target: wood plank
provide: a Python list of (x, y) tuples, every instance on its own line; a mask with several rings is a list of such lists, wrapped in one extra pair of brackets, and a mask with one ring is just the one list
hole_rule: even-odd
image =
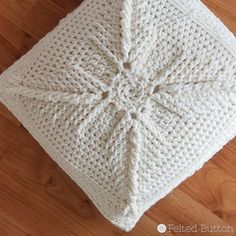
[(236, 199), (236, 180), (232, 178), (219, 168), (211, 162), (207, 162), (204, 167), (201, 171), (196, 172), (194, 178), (190, 178), (178, 187), (198, 202), (200, 203), (208, 209), (213, 213), (226, 222), (236, 227)]
[[(146, 214), (148, 216), (152, 219), (158, 223), (163, 223), (173, 230), (173, 235), (183, 235), (180, 233), (184, 233), (184, 231), (182, 232), (175, 231), (172, 229), (173, 225), (176, 226), (181, 225), (186, 227), (189, 226), (196, 227), (196, 231), (201, 235), (201, 225), (213, 226), (215, 225), (220, 226), (224, 226), (233, 227), (224, 221), (219, 217), (210, 211), (192, 198), (188, 191), (188, 193), (183, 192), (180, 188), (177, 188), (164, 198), (157, 204), (152, 207)], [(216, 235), (220, 235), (224, 236), (224, 233), (220, 233)], [(235, 233), (230, 233), (229, 235), (233, 236)]]
[(22, 55), (26, 53), (36, 42), (36, 40), (31, 36), (23, 31), (16, 25), (6, 18), (4, 16), (0, 15), (0, 32), (1, 37), (8, 41), (9, 44), (14, 48)]
[(0, 3), (0, 7), (1, 11), (0, 15), (4, 16), (12, 22), (16, 24), (18, 26), (22, 26), (22, 24), (23, 24), (28, 12), (30, 12), (31, 9), (34, 5), (37, 0), (23, 0), (19, 1), (13, 0), (1, 0)]
[(214, 158), (212, 158), (211, 162), (215, 164), (215, 165), (226, 173), (233, 178), (236, 179), (236, 143), (236, 139), (234, 139), (226, 145), (218, 154), (216, 154)]
[(236, 10), (235, 12), (236, 6), (236, 1), (234, 0), (229, 0), (225, 1), (221, 0), (203, 0), (204, 4), (207, 5), (210, 10), (223, 21), (228, 28), (233, 32), (236, 33)]

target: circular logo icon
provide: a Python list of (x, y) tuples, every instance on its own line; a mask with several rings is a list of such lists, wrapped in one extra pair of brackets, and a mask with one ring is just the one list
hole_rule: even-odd
[(161, 233), (165, 233), (167, 228), (166, 229), (166, 225), (164, 224), (159, 224), (157, 227), (158, 232)]

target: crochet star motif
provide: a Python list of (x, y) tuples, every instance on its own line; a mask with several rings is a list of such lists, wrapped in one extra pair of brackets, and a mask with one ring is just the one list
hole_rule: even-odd
[[(120, 123), (125, 123), (127, 130), (133, 125), (133, 119), (138, 119), (159, 139), (161, 138), (163, 142), (165, 140), (161, 135), (156, 133), (157, 128), (153, 125), (153, 127), (151, 126), (152, 122), (146, 117), (145, 113), (147, 113), (148, 107), (148, 103), (150, 100), (154, 100), (160, 105), (164, 107), (173, 113), (179, 116), (183, 115), (182, 109), (176, 109), (174, 105), (171, 105), (171, 101), (165, 100), (165, 103), (163, 103), (165, 95), (170, 96), (166, 92), (168, 89), (168, 85), (162, 89), (161, 85), (172, 72), (183, 60), (184, 56), (182, 55), (177, 57), (177, 61), (171, 65), (172, 66), (162, 73), (155, 72), (150, 76), (148, 77), (141, 73), (132, 69), (132, 63), (120, 61), (117, 66), (118, 72), (111, 80), (110, 85), (107, 85), (86, 72), (78, 65), (72, 66), (71, 70), (76, 70), (73, 72), (83, 75), (83, 79), (90, 83), (90, 89), (96, 91), (96, 95), (101, 99), (99, 104), (95, 108), (84, 120), (80, 125), (78, 132), (82, 131), (85, 123), (86, 124), (93, 121), (100, 112), (109, 104), (114, 104), (117, 110), (123, 112), (123, 119), (121, 119)], [(112, 55), (112, 59), (116, 56), (107, 48), (102, 52), (105, 54)], [(111, 141), (109, 141), (107, 146), (111, 145)], [(94, 94), (92, 93), (87, 96), (94, 96)], [(110, 136), (114, 139), (117, 137)], [(155, 76), (159, 73), (159, 77)], [(95, 89), (99, 88), (99, 92)], [(116, 125), (119, 127), (120, 124)]]
[[(157, 128), (147, 116), (148, 112), (149, 102), (151, 100), (155, 101), (158, 105), (164, 108), (170, 112), (180, 117), (186, 116), (189, 111), (188, 109), (178, 105), (171, 97), (171, 93), (181, 92), (186, 92), (186, 89), (193, 89), (195, 87), (203, 92), (207, 91), (207, 87), (212, 84), (212, 80), (206, 81), (179, 82), (168, 84), (168, 76), (176, 70), (187, 57), (187, 52), (182, 52), (177, 54), (170, 66), (163, 71), (157, 71), (155, 70), (148, 76), (137, 70), (144, 62), (138, 58), (134, 68), (131, 62), (119, 61), (109, 48), (105, 47), (98, 38), (92, 37), (91, 39), (95, 45), (99, 45), (100, 50), (113, 62), (117, 65), (117, 69), (118, 73), (111, 80), (110, 85), (103, 83), (90, 74), (84, 71), (80, 65), (71, 65), (69, 70), (73, 71), (76, 75), (81, 75), (86, 82), (93, 93), (89, 93), (87, 97), (93, 98), (96, 93), (96, 98), (100, 98), (100, 102), (95, 108), (84, 120), (80, 125), (77, 132), (81, 132), (85, 124), (93, 121), (100, 112), (109, 104), (115, 104), (117, 111), (123, 111), (123, 119), (121, 119), (120, 123), (126, 123), (126, 128), (127, 132), (132, 126), (134, 118), (141, 121), (155, 136), (157, 138), (164, 142), (164, 137), (159, 133), (156, 132)], [(144, 57), (148, 57), (151, 50), (146, 50)], [(111, 141), (107, 143), (111, 145)], [(78, 95), (79, 98), (82, 95)], [(116, 125), (119, 127), (120, 124)]]
[[(90, 39), (101, 51), (105, 55), (117, 66), (117, 74), (111, 79), (111, 83), (108, 85), (97, 79), (86, 71), (78, 64), (72, 65), (68, 65), (60, 70), (59, 73), (63, 74), (73, 80), (77, 78), (84, 87), (83, 93), (73, 93), (69, 91), (63, 92), (59, 90), (57, 91), (49, 90), (47, 91), (28, 87), (24, 85), (24, 82), (15, 78), (7, 82), (12, 86), (8, 89), (14, 93), (44, 101), (51, 102), (63, 102), (75, 105), (82, 103), (86, 104), (90, 104), (95, 101), (99, 101), (95, 107), (83, 120), (79, 125), (77, 129), (78, 134), (81, 133), (88, 123), (93, 122), (100, 113), (110, 104), (114, 104), (117, 110), (123, 112), (123, 117), (108, 140), (106, 146), (111, 155), (112, 145), (117, 137), (116, 136), (117, 129), (123, 128), (127, 133), (133, 126), (137, 125), (136, 120), (140, 122), (161, 142), (166, 144), (165, 139), (158, 129), (148, 117), (149, 101), (155, 101), (157, 105), (163, 108), (181, 118), (187, 119), (188, 113), (197, 112), (203, 112), (198, 110), (192, 110), (182, 104), (180, 106), (181, 101), (177, 102), (173, 99), (171, 94), (184, 93), (187, 91), (195, 92), (195, 91), (207, 94), (210, 88), (221, 89), (224, 84), (217, 79), (214, 81), (210, 80), (182, 82), (175, 82), (168, 85), (168, 77), (176, 70), (182, 70), (181, 63), (183, 63), (189, 55), (184, 51), (177, 53), (172, 62), (164, 71), (158, 71), (154, 68), (151, 74), (147, 75), (136, 68), (144, 68), (145, 62), (138, 57), (134, 62), (121, 61), (113, 54), (112, 50), (102, 44), (99, 37), (92, 36)], [(145, 51), (143, 57), (148, 58), (152, 51), (153, 45), (151, 44)], [(219, 79), (226, 74), (232, 74), (232, 68), (228, 68), (218, 75)], [(198, 63), (201, 59), (196, 57), (194, 58)], [(209, 61), (209, 66), (215, 62)], [(102, 26), (96, 24), (98, 28)], [(139, 132), (137, 129), (135, 132)]]

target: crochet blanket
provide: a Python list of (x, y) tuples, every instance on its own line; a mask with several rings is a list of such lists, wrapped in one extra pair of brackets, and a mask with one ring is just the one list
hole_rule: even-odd
[(56, 162), (87, 194), (104, 216), (114, 224), (127, 231), (133, 228), (136, 223), (145, 211), (203, 165), (216, 152), (236, 134), (236, 42), (234, 37), (218, 19), (198, 0), (85, 0), (80, 7), (63, 19), (57, 27), (47, 35), (24, 56), (0, 76), (0, 101), (8, 107)]

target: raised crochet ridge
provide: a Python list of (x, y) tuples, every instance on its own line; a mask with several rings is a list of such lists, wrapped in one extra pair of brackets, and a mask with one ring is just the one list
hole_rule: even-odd
[(127, 231), (132, 229), (144, 212), (152, 205), (198, 169), (228, 141), (236, 135), (236, 41), (232, 33), (198, 0), (85, 0), (80, 7), (63, 19), (57, 27), (40, 41), (36, 46), (1, 75), (0, 84), (0, 99), (24, 125), (65, 172), (83, 189), (106, 218), (119, 227)]

